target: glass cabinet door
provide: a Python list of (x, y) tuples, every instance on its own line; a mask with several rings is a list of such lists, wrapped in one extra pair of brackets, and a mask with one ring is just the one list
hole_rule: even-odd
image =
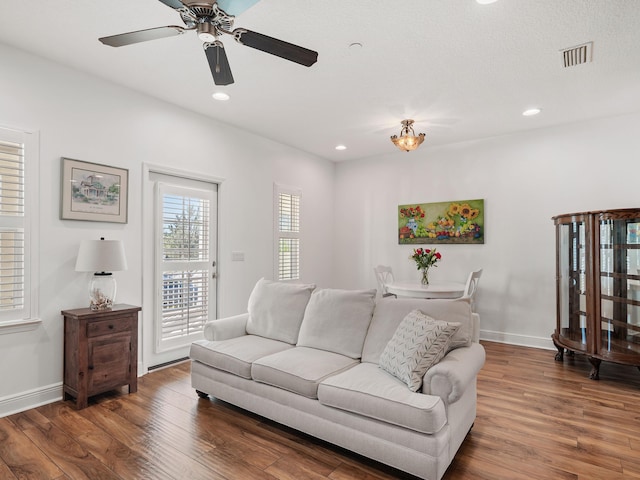
[(559, 326), (558, 334), (563, 342), (571, 345), (580, 350), (587, 350), (587, 280), (586, 276), (587, 266), (585, 226), (585, 221), (576, 221), (558, 226), (558, 292), (559, 300), (558, 304)]
[(600, 291), (599, 354), (605, 357), (615, 357), (621, 360), (620, 356), (640, 354), (640, 218), (609, 218), (599, 220), (599, 287)]

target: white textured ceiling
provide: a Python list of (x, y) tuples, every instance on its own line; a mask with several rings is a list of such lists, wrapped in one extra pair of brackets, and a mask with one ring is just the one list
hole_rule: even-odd
[[(318, 51), (318, 62), (310, 69), (235, 43), (230, 37), (222, 37), (236, 83), (227, 87), (215, 88), (201, 44), (195, 33), (117, 48), (102, 46), (97, 37), (166, 25), (183, 25), (176, 11), (155, 0), (0, 0), (0, 41), (145, 93), (261, 135), (335, 161), (363, 158), (397, 151), (388, 136), (399, 133), (403, 118), (416, 119), (416, 132), (426, 132), (426, 142), (420, 148), (599, 117), (640, 111), (640, 0), (500, 0), (484, 7), (473, 0), (263, 0), (236, 17), (235, 27), (243, 27)], [(593, 62), (567, 69), (562, 67), (560, 49), (594, 41)], [(232, 98), (226, 102), (213, 101), (210, 94), (224, 89)], [(543, 109), (537, 117), (522, 117), (521, 112), (532, 105)], [(333, 150), (338, 143), (349, 147), (343, 152)], [(354, 41), (362, 44), (361, 48), (349, 47)]]

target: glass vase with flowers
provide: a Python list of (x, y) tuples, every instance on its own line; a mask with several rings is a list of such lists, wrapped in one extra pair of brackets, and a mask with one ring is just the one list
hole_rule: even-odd
[(428, 276), (429, 268), (433, 267), (437, 267), (437, 262), (442, 258), (441, 254), (434, 249), (429, 249), (417, 248), (409, 258), (415, 261), (418, 269), (422, 271), (421, 283), (425, 286), (429, 286), (429, 278)]

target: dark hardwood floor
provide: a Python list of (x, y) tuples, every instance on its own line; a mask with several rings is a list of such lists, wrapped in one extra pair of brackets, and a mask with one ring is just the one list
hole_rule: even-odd
[[(76, 412), (71, 401), (58, 402), (0, 419), (0, 479), (288, 479), (375, 480), (413, 477), (290, 430), (222, 402), (199, 399), (190, 386), (188, 362), (157, 371), (140, 378), (138, 394), (114, 392), (92, 399), (89, 408)], [(584, 356), (565, 356), (564, 362), (556, 362), (552, 351), (484, 342), (488, 359), (478, 379), (478, 413), (475, 425), (444, 477), (448, 480), (465, 479), (509, 480), (552, 479), (596, 480), (640, 479), (640, 372), (633, 367), (602, 363), (600, 381), (589, 380), (590, 365)]]

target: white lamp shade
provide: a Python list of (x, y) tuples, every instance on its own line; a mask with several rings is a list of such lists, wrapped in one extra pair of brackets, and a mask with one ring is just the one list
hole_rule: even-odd
[(123, 243), (119, 240), (83, 240), (80, 245), (75, 270), (81, 272), (109, 272), (127, 270), (127, 263)]

